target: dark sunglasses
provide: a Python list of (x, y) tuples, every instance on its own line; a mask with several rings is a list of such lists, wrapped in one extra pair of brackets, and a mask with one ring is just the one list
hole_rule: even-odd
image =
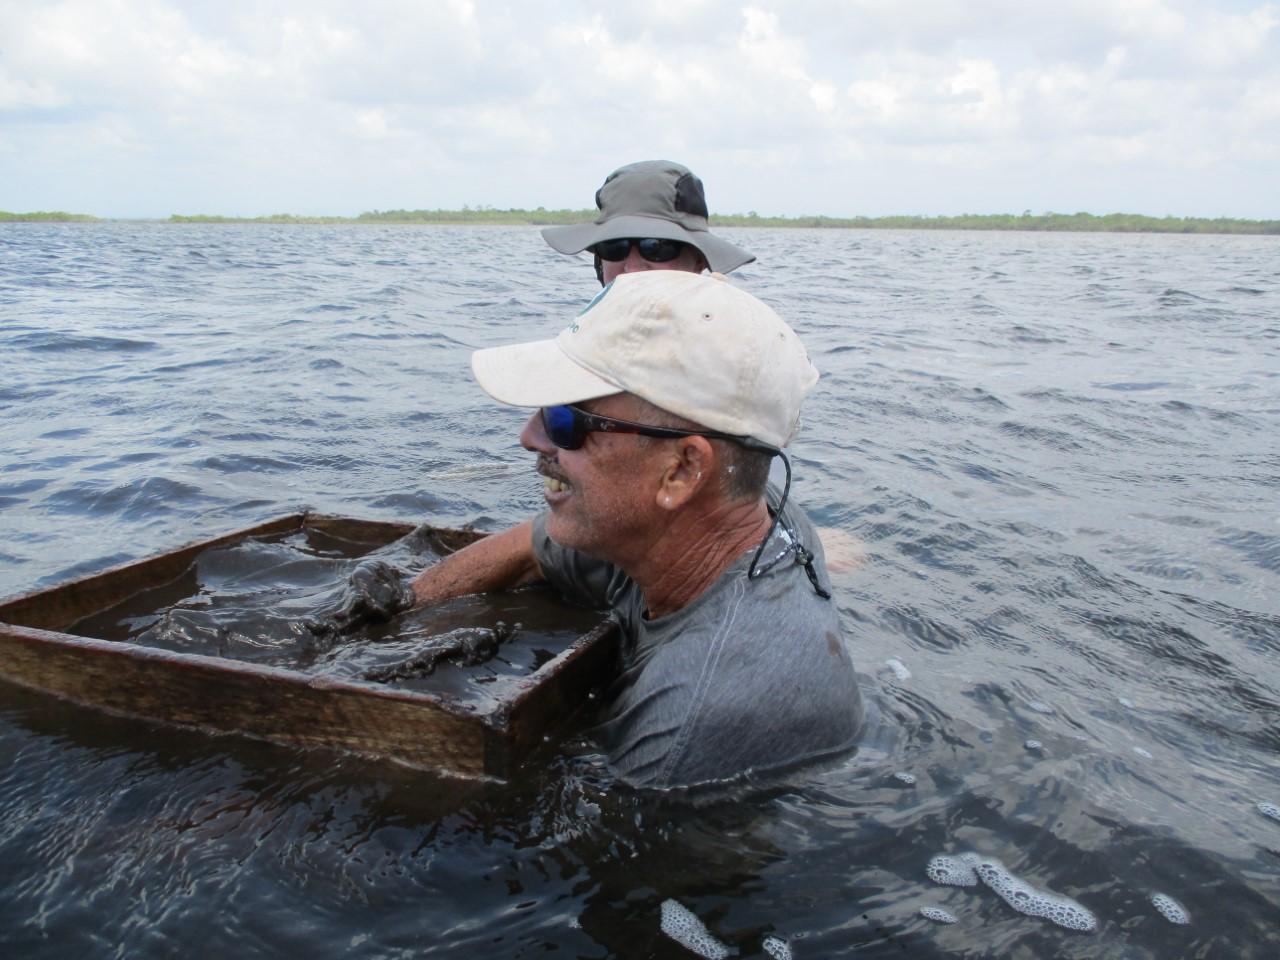
[(674, 240), (659, 238), (621, 238), (602, 241), (591, 248), (603, 261), (616, 262), (624, 260), (628, 257), (633, 246), (637, 248), (645, 261), (656, 263), (670, 262), (680, 255), (686, 244)]
[(556, 447), (567, 450), (576, 450), (582, 447), (588, 433), (596, 432), (624, 433), (663, 438), (676, 438), (696, 436), (729, 441), (753, 449), (774, 454), (778, 453), (777, 449), (752, 438), (709, 430), (689, 430), (645, 424), (594, 414), (572, 405), (541, 407), (540, 414), (545, 433)]
[(748, 577), (754, 580), (787, 559), (803, 566), (816, 593), (824, 599), (830, 599), (830, 594), (820, 584), (813, 563), (814, 555), (804, 547), (794, 529), (788, 524), (784, 524), (784, 548), (772, 559), (761, 564), (761, 556), (783, 516), (791, 484), (791, 467), (788, 457), (779, 449), (750, 437), (707, 430), (687, 430), (649, 425), (590, 413), (572, 405), (558, 405), (540, 408), (541, 419), (546, 435), (557, 448), (574, 451), (582, 447), (588, 433), (595, 432), (627, 433), (662, 438), (697, 436), (727, 441), (781, 458), (786, 472), (785, 484), (776, 510), (771, 511), (772, 521), (749, 566)]

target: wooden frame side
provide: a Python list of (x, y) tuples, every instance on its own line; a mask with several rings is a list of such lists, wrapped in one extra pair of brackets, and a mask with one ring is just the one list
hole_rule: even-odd
[[(372, 539), (380, 539), (385, 543), (389, 543), (413, 531), (418, 526), (408, 522), (364, 520), (333, 515), (315, 514), (308, 513), (298, 515), (300, 527), (313, 528), (339, 538), (354, 541), (368, 541)], [(242, 535), (252, 535), (247, 531), (241, 531)]]
[(306, 514), (291, 514), (207, 540), (195, 542), (151, 558), (128, 562), (70, 582), (21, 595), (0, 604), (0, 621), (38, 629), (61, 630), (86, 617), (112, 606), (145, 589), (170, 582), (180, 576), (203, 550), (249, 537), (285, 533), (301, 528), (306, 520)]
[(513, 699), (483, 716), (428, 694), (383, 686), (330, 679), (285, 669), (71, 635), (59, 631), (144, 591), (168, 584), (189, 573), (201, 552), (248, 538), (288, 534), (309, 529), (356, 544), (384, 545), (417, 529), (442, 553), (453, 552), (487, 535), (483, 532), (298, 512), (0, 602), (0, 679), (114, 714), (213, 732), (240, 734), (288, 745), (328, 747), (388, 758), (412, 766), (446, 770), (466, 775), (509, 776), (586, 702), (588, 692), (608, 670), (616, 649), (616, 626), (610, 621), (600, 625), (523, 681)]
[(488, 718), (489, 725), (485, 754), (485, 770), (496, 776), (508, 776), (544, 743), (545, 739), (565, 726), (589, 701), (589, 696), (602, 678), (607, 676), (617, 656), (620, 632), (615, 621), (608, 619), (583, 636), (525, 680), (519, 694)]
[(392, 759), (411, 766), (454, 771), (466, 775), (483, 775), (487, 731), (483, 719), (424, 695), (297, 673), (292, 671), (106, 641), (78, 638), (36, 629), (0, 624), (5, 660), (5, 680), (115, 714), (215, 732), (241, 734), (287, 745), (333, 748)]

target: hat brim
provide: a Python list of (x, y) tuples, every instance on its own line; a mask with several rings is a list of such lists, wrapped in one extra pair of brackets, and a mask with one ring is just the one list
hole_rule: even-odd
[(623, 392), (622, 388), (606, 380), (576, 363), (562, 351), (554, 339), (477, 350), (471, 356), (471, 366), (477, 382), (494, 399), (513, 406), (538, 407), (575, 403)]
[(566, 254), (577, 254), (598, 243), (610, 239), (650, 237), (675, 240), (689, 244), (702, 253), (712, 271), (726, 273), (756, 259), (754, 255), (706, 231), (691, 231), (668, 219), (624, 214), (603, 222), (546, 227), (540, 231), (545, 241), (557, 251)]

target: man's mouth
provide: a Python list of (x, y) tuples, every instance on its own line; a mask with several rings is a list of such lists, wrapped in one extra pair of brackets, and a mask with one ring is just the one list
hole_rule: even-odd
[(536, 469), (543, 477), (545, 491), (552, 494), (569, 492), (572, 488), (570, 483), (558, 475), (558, 471), (553, 470), (554, 461), (540, 455)]

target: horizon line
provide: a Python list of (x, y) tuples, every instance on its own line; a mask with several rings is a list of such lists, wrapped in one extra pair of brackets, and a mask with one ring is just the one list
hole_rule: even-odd
[[(906, 228), (1005, 229), (1125, 232), (1221, 232), (1267, 234), (1280, 233), (1280, 220), (1243, 218), (1166, 215), (1161, 217), (1128, 212), (1100, 214), (1047, 212), (1036, 214), (1026, 209), (1021, 214), (997, 213), (859, 215), (844, 217), (821, 214), (765, 216), (754, 212), (716, 215), (709, 218), (712, 226), (729, 227)], [(167, 217), (102, 217), (92, 214), (45, 210), (20, 213), (0, 210), (0, 222), (82, 222), (326, 224), (369, 224), (514, 225), (543, 226), (591, 222), (597, 212), (589, 209), (505, 208), (463, 205), (462, 209), (395, 209), (367, 211), (354, 216), (276, 213), (254, 216), (211, 214), (171, 214)]]

